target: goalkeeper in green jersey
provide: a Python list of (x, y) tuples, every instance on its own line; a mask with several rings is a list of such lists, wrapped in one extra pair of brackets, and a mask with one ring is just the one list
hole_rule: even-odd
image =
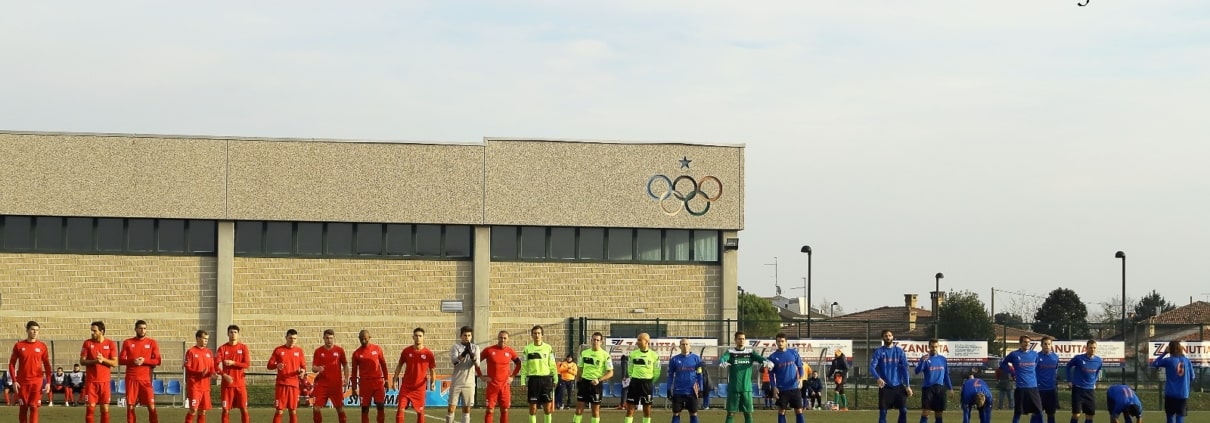
[(751, 349), (746, 346), (746, 335), (741, 331), (737, 331), (734, 338), (735, 344), (733, 349), (725, 351), (721, 359), (720, 367), (728, 371), (728, 379), (726, 407), (726, 423), (734, 423), (734, 412), (739, 411), (744, 413), (745, 423), (753, 423), (752, 413), (753, 409), (752, 398), (752, 370), (754, 365), (761, 365), (767, 368), (772, 368), (772, 363)]

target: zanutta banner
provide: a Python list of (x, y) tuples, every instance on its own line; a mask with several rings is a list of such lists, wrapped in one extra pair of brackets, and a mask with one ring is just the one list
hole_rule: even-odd
[[(939, 354), (946, 357), (947, 363), (952, 367), (983, 367), (987, 365), (988, 357), (988, 346), (986, 341), (958, 341), (940, 340), (938, 344)], [(903, 348), (910, 364), (914, 366), (924, 354), (929, 354), (928, 341), (900, 340), (894, 342)]]
[[(1182, 343), (1185, 349), (1186, 356), (1190, 359), (1194, 367), (1202, 368), (1203, 367), (1210, 367), (1210, 341), (1184, 341)], [(1149, 342), (1149, 351), (1148, 364), (1153, 363), (1160, 354), (1167, 351), (1168, 346), (1168, 342)]]
[[(1125, 362), (1125, 346), (1123, 341), (1098, 341), (1095, 355), (1102, 357), (1103, 367), (1108, 368), (1118, 368), (1123, 366)], [(1072, 357), (1085, 353), (1087, 341), (1060, 341), (1056, 340), (1052, 342), (1052, 349), (1059, 357), (1059, 365), (1064, 366)], [(1041, 352), (1041, 342), (1036, 340), (1031, 342), (1030, 346), (1031, 350)]]

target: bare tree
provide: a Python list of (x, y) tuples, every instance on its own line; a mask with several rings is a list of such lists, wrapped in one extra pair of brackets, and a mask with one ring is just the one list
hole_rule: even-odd
[(834, 309), (836, 317), (845, 314), (843, 306), (838, 303), (834, 308), (832, 305), (834, 301), (825, 296), (816, 304), (816, 311), (825, 315), (831, 316)]

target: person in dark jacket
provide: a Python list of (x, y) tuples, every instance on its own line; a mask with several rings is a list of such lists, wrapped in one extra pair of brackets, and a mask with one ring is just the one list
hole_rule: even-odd
[(844, 391), (844, 386), (847, 379), (847, 373), (849, 368), (847, 359), (842, 350), (836, 349), (834, 353), (834, 358), (829, 368), (829, 374), (834, 385), (834, 403), (842, 410), (847, 410), (847, 397)]
[(822, 408), (822, 396), (823, 384), (819, 376), (818, 372), (812, 372), (803, 389), (807, 392), (804, 396), (809, 402), (809, 407), (818, 410)]
[(700, 378), (701, 388), (699, 392), (702, 402), (700, 409), (705, 410), (709, 409), (711, 399), (711, 395), (714, 390), (714, 385), (713, 385), (707, 369), (703, 368), (699, 372)]

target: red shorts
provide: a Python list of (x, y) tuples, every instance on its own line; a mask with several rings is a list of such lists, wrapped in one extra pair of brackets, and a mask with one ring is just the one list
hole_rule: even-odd
[(238, 386), (225, 386), (221, 388), (220, 392), (222, 404), (222, 408), (227, 410), (234, 408), (243, 410), (247, 409), (248, 398), (246, 385), (242, 385)]
[(501, 407), (507, 409), (511, 403), (511, 387), (506, 384), (489, 383), (486, 388), (485, 401), (487, 409), (492, 409), (496, 407), (497, 401), (499, 401)]
[(297, 409), (299, 401), (300, 391), (298, 386), (280, 385), (275, 385), (275, 399), (274, 406), (276, 410), (291, 409)]
[(359, 400), (362, 407), (369, 407), (372, 401), (374, 404), (381, 405), (385, 404), (385, 387), (382, 379), (376, 379), (363, 382), (359, 382), (358, 387)]
[(185, 396), (187, 400), (185, 408), (197, 410), (209, 410), (212, 406), (210, 385), (208, 380), (193, 382), (187, 382), (187, 386)]
[(19, 388), (16, 397), (17, 404), (24, 406), (40, 407), (41, 403), (43, 384), (39, 381), (33, 382), (18, 382), (17, 384)]
[(334, 407), (338, 405), (343, 406), (344, 395), (343, 386), (326, 386), (322, 384), (317, 384), (313, 390), (312, 396), (314, 400), (313, 405), (317, 407), (326, 407), (328, 402), (331, 401)]
[(418, 413), (423, 413), (426, 397), (426, 389), (415, 389), (417, 390), (404, 391), (400, 391), (398, 395), (398, 404), (400, 409), (405, 409), (410, 402), (412, 408)]
[(109, 404), (111, 397), (110, 384), (107, 380), (106, 382), (86, 382), (83, 389), (83, 393), (87, 405), (92, 406), (99, 404)]
[(152, 385), (150, 380), (141, 380), (137, 381), (128, 379), (125, 381), (126, 397), (127, 407), (133, 407), (137, 405), (142, 405), (150, 407), (154, 407), (154, 393), (152, 389)]

